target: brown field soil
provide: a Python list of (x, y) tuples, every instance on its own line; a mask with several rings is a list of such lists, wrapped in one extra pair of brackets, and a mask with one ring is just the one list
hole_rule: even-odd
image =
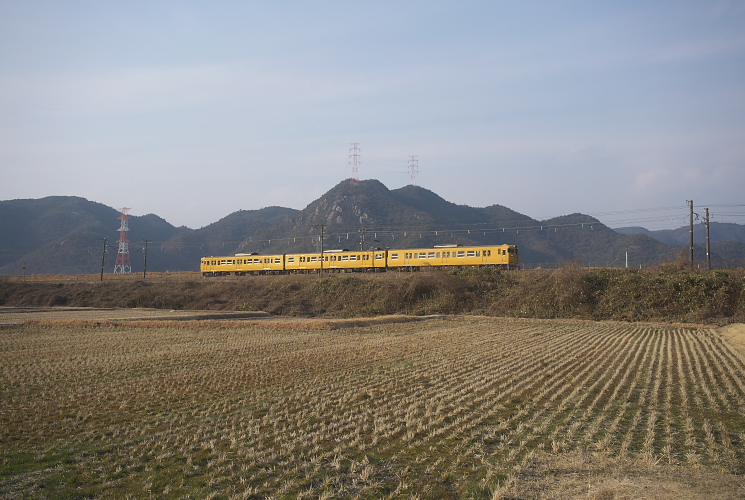
[(16, 315), (0, 329), (0, 498), (476, 498), (744, 498), (745, 485), (745, 362), (720, 330), (689, 325), (442, 316), (429, 318), (401, 316), (322, 320), (256, 317), (206, 317), (198, 311), (171, 321), (160, 311), (78, 311), (64, 308), (52, 311), (0, 309), (0, 315)]

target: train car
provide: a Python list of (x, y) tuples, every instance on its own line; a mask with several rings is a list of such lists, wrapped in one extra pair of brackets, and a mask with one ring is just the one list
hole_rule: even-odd
[(385, 270), (386, 264), (386, 250), (364, 251), (352, 251), (345, 249), (341, 250), (325, 250), (321, 261), (321, 253), (285, 254), (285, 270), (289, 272), (299, 272), (316, 271), (322, 269), (334, 272), (358, 272), (380, 270)]
[(200, 269), (203, 276), (217, 276), (236, 275), (280, 273), (284, 271), (284, 255), (272, 255), (244, 254), (240, 253), (233, 256), (221, 257), (206, 257), (201, 259)]
[(489, 246), (438, 246), (440, 247), (388, 251), (387, 267), (392, 268), (415, 270), (431, 267), (454, 266), (493, 266), (508, 269), (517, 269), (519, 265), (517, 247), (513, 245), (491, 245)]
[(321, 270), (335, 272), (358, 272), (383, 271), (390, 269), (415, 271), (435, 267), (462, 266), (491, 266), (507, 269), (519, 269), (518, 251), (516, 245), (447, 246), (402, 250), (379, 249), (366, 251), (331, 250), (313, 253), (300, 253), (279, 255), (238, 254), (227, 257), (205, 257), (201, 259), (201, 271), (204, 276), (212, 276), (316, 272)]
[(288, 272), (299, 273), (318, 270), (322, 269), (321, 253), (298, 253), (294, 254), (285, 254), (285, 271)]
[(350, 251), (345, 249), (338, 251), (329, 251), (327, 257), (328, 264), (324, 267), (341, 272), (385, 270), (386, 264), (386, 250)]

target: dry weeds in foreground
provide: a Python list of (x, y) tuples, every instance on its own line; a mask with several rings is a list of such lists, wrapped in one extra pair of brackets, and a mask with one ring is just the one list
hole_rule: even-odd
[(659, 497), (697, 477), (721, 488), (720, 498), (742, 498), (745, 472), (745, 363), (715, 331), (688, 327), (472, 318), (413, 322), (389, 318), (374, 324), (300, 321), (276, 322), (219, 320), (116, 322), (50, 322), (0, 329), (0, 490), (5, 498), (70, 496), (196, 498), (489, 498), (507, 497), (624, 498)]

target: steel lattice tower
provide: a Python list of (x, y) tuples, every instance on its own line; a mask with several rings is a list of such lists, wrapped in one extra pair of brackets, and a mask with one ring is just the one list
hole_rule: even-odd
[(115, 267), (114, 268), (114, 273), (131, 273), (130, 256), (128, 246), (129, 241), (128, 236), (128, 221), (129, 217), (128, 212), (132, 208), (120, 208), (121, 216), (117, 218), (121, 220), (120, 228), (118, 230), (120, 234), (118, 242), (118, 250)]
[(411, 181), (411, 185), (416, 185), (416, 176), (418, 172), (418, 164), (417, 155), (412, 155), (414, 156), (410, 156), (409, 165), (410, 177)]
[(359, 184), (359, 150), (359, 143), (352, 143), (352, 147), (350, 150), (349, 161), (352, 166), (352, 178), (350, 179), (350, 183), (355, 184)]

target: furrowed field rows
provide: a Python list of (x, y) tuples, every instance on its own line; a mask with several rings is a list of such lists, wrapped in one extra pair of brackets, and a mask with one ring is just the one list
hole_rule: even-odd
[(123, 326), (59, 326), (52, 323), (0, 330), (0, 489), (10, 498), (70, 495), (240, 498), (460, 498), (491, 498), (514, 482), (541, 457), (559, 457), (580, 452), (598, 457), (635, 459), (647, 464), (711, 467), (742, 473), (745, 466), (745, 363), (713, 330), (645, 325), (471, 318), (449, 319), (328, 330), (216, 321), (210, 327), (156, 326), (135, 323)]

